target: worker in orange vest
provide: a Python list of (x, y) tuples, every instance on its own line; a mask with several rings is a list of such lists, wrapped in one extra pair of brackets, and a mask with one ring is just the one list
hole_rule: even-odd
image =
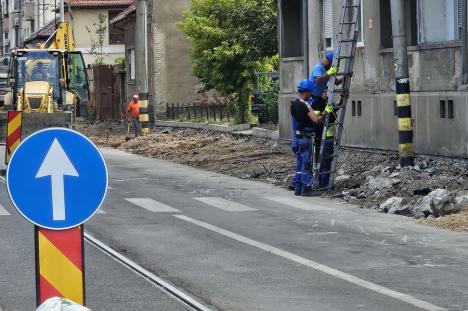
[(134, 95), (132, 99), (132, 102), (129, 103), (128, 108), (129, 118), (127, 119), (131, 120), (133, 128), (135, 133), (135, 137), (139, 136), (140, 126), (139, 116), (140, 114), (140, 106), (139, 97), (138, 95)]

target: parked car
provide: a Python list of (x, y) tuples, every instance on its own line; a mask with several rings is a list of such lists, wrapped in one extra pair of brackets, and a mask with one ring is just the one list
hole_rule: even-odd
[[(267, 123), (270, 121), (276, 121), (277, 117), (273, 114), (277, 114), (277, 104), (273, 108), (264, 101), (270, 98), (269, 94), (278, 93), (277, 85), (279, 82), (279, 77), (277, 72), (269, 72), (267, 73), (257, 73), (257, 90), (251, 93), (250, 97), (251, 105), (251, 111), (253, 115), (257, 116), (260, 123)], [(260, 79), (263, 77), (267, 77), (271, 79), (270, 84), (262, 89), (260, 83)]]

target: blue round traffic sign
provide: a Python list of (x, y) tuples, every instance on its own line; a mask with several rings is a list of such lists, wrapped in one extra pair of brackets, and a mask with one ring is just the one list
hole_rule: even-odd
[(106, 195), (108, 183), (108, 173), (105, 161), (98, 148), (85, 136), (73, 130), (62, 128), (51, 128), (36, 132), (24, 140), (18, 147), (12, 156), (8, 166), (6, 179), (8, 192), (13, 204), (22, 216), (34, 224), (40, 227), (53, 230), (65, 230), (81, 225), (94, 215), (98, 210), (103, 202)]

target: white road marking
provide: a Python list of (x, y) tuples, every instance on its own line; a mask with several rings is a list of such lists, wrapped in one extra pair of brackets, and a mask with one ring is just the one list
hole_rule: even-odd
[(188, 306), (195, 310), (204, 311), (212, 311), (210, 309), (199, 302), (195, 299), (179, 289), (145, 269), (136, 263), (127, 258), (116, 251), (91, 235), (86, 232), (84, 234), (86, 241), (104, 253), (129, 269), (133, 271), (144, 279), (155, 285)]
[(97, 212), (97, 214), (107, 214), (107, 212), (103, 211), (105, 210), (99, 209)]
[(10, 214), (0, 203), (0, 216), (9, 216)]
[(337, 278), (378, 293), (384, 295), (391, 297), (406, 303), (428, 311), (447, 311), (447, 309), (437, 306), (404, 293), (398, 292), (390, 289), (359, 278), (352, 275), (327, 266), (269, 245), (248, 238), (204, 222), (182, 215), (174, 215), (174, 217), (199, 226), (227, 237), (276, 255)]
[(154, 200), (149, 198), (126, 198), (124, 199), (128, 201), (147, 210), (151, 212), (158, 213), (165, 213), (180, 212), (180, 211), (165, 204)]
[(108, 186), (109, 191), (110, 190), (114, 190), (114, 188), (110, 186)]
[(196, 200), (212, 206), (219, 209), (230, 212), (240, 212), (253, 211), (258, 210), (235, 202), (218, 197), (198, 197), (193, 199)]
[(319, 204), (308, 201), (302, 200), (286, 197), (264, 197), (264, 200), (265, 199), (293, 207), (299, 209), (309, 211), (330, 211), (330, 208), (327, 207)]

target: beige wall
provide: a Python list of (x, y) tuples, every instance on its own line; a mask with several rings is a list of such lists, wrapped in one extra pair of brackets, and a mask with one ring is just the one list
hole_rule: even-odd
[[(90, 54), (91, 46), (91, 36), (87, 29), (87, 27), (93, 31), (93, 23), (97, 23), (99, 14), (102, 13), (108, 14), (108, 10), (100, 9), (80, 9), (76, 8), (72, 10), (72, 19), (69, 12), (66, 13), (66, 21), (70, 22), (73, 26), (76, 45), (76, 48), (83, 53), (86, 64), (92, 64), (95, 60), (94, 55)], [(105, 64), (114, 64), (114, 60), (119, 57), (124, 57), (125, 51), (124, 45), (110, 45), (108, 33), (106, 33), (103, 50), (104, 54), (104, 60)], [(94, 38), (97, 39), (97, 37), (94, 33)]]
[(153, 0), (153, 27), (152, 31), (153, 39), (153, 49), (154, 83), (154, 100), (156, 103), (156, 112), (164, 112), (166, 107), (165, 103), (189, 103), (195, 100), (198, 87), (198, 80), (194, 77), (192, 67), (192, 60), (190, 54), (190, 50), (191, 46), (186, 37), (177, 27), (176, 23), (183, 19), (183, 11), (189, 7), (189, 0)]

